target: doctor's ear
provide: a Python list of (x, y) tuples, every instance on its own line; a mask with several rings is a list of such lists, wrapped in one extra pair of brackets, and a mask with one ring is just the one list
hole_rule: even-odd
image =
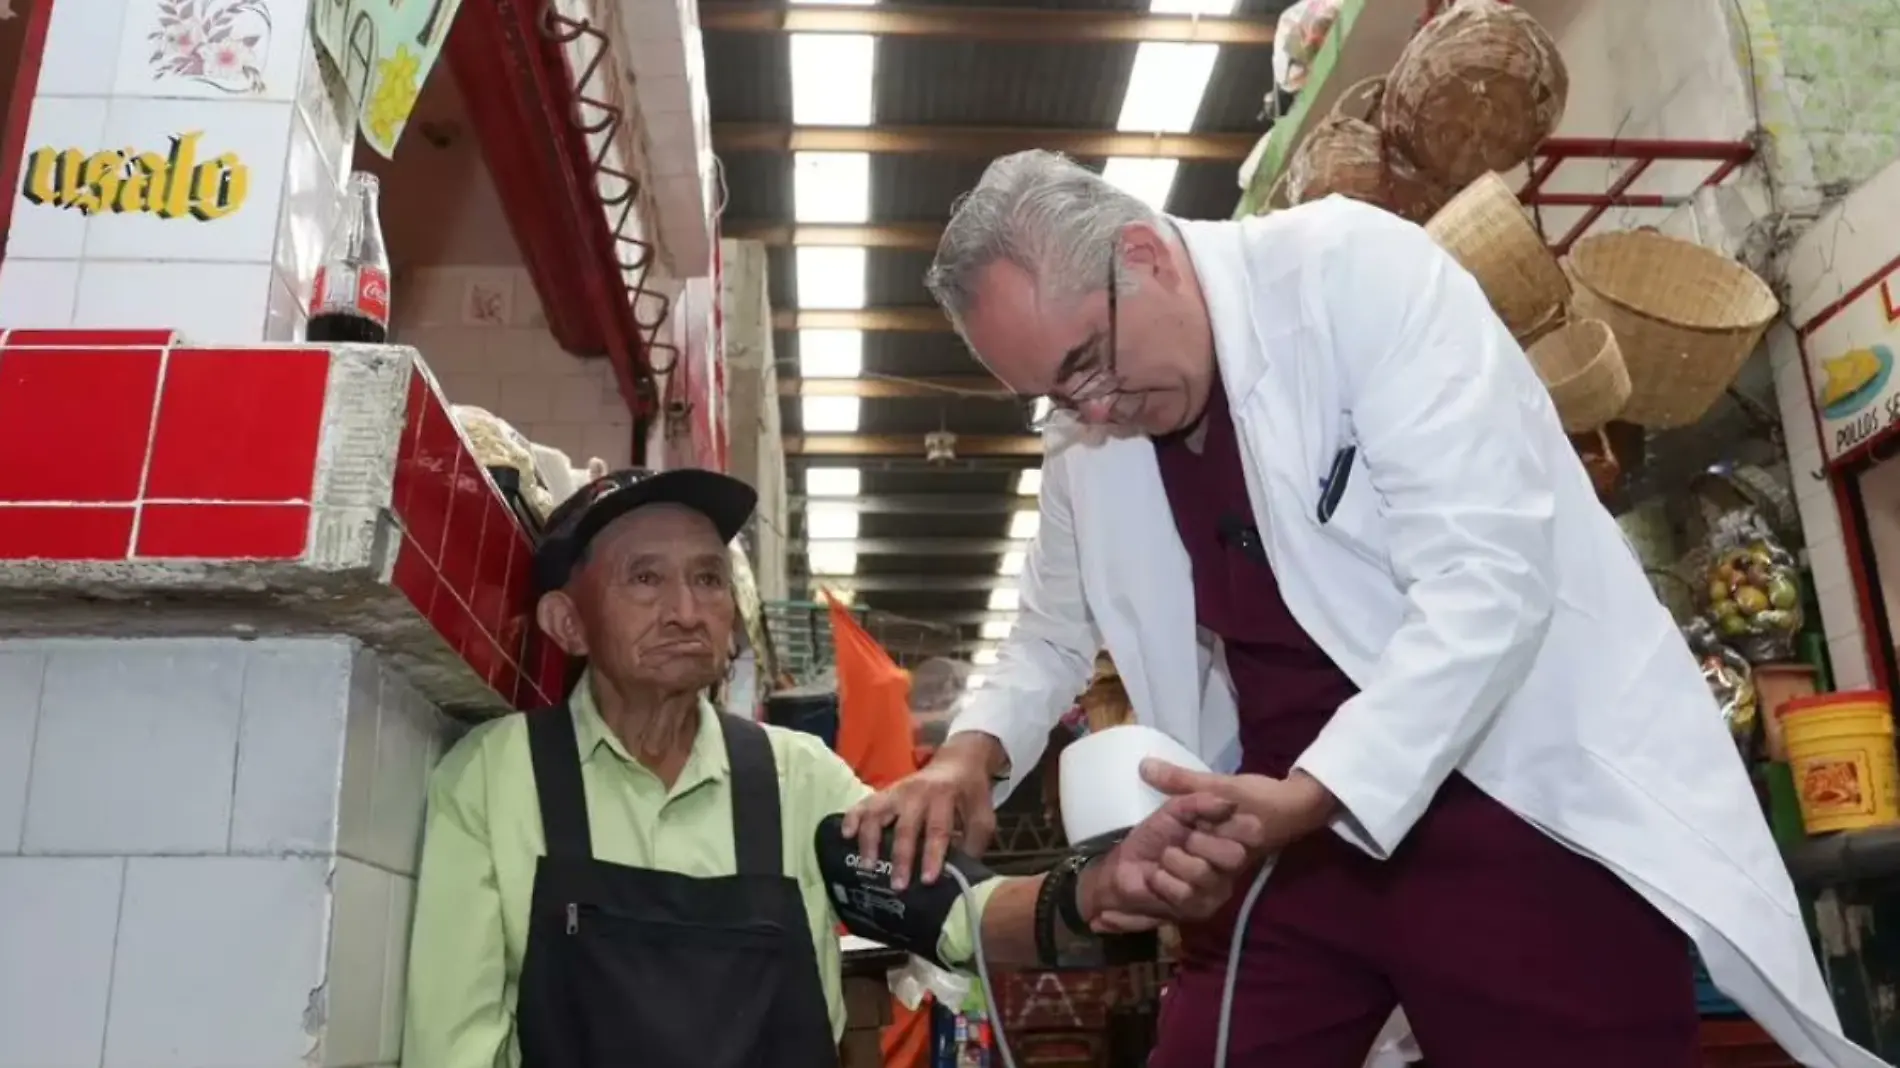
[(1165, 287), (1172, 288), (1180, 280), (1179, 252), (1160, 228), (1147, 223), (1133, 223), (1124, 227), (1121, 236), (1122, 265), (1132, 274), (1151, 274)]

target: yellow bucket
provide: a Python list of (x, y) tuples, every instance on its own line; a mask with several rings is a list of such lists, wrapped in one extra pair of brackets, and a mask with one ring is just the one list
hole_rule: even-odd
[(1889, 696), (1879, 691), (1858, 691), (1815, 695), (1786, 701), (1777, 709), (1805, 829), (1811, 834), (1868, 828), (1900, 822), (1900, 770), (1896, 769), (1895, 732)]

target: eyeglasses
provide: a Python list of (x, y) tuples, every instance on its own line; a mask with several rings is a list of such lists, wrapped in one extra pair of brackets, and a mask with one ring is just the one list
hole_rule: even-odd
[(1116, 373), (1119, 310), (1118, 305), (1119, 273), (1114, 250), (1110, 251), (1106, 289), (1108, 317), (1104, 351), (1092, 361), (1092, 366), (1082, 369), (1080, 380), (1070, 389), (1035, 398), (1030, 403), (1027, 419), (1029, 430), (1039, 433), (1057, 420), (1075, 417), (1081, 405), (1122, 394)]

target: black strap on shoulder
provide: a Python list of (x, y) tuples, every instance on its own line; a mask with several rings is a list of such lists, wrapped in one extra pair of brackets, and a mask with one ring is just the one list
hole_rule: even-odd
[(553, 857), (587, 859), (592, 857), (591, 835), (573, 716), (569, 705), (564, 703), (558, 706), (524, 713), (527, 717), (531, 759), (548, 855)]
[(745, 875), (775, 875), (783, 873), (781, 806), (777, 772), (770, 740), (764, 728), (752, 720), (724, 714), (719, 716), (729, 764), (737, 874)]

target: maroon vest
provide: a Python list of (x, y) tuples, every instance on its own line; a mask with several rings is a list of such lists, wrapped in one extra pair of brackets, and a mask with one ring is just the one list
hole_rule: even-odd
[(1214, 381), (1203, 417), (1207, 435), (1199, 454), (1187, 447), (1184, 434), (1155, 439), (1154, 446), (1175, 525), (1191, 560), (1197, 624), (1224, 639), (1228, 666), (1237, 694), (1243, 771), (1283, 777), (1341, 704), (1357, 692), (1353, 684), (1312, 641), (1289, 612), (1261, 550), (1238, 441), (1224, 386)]

